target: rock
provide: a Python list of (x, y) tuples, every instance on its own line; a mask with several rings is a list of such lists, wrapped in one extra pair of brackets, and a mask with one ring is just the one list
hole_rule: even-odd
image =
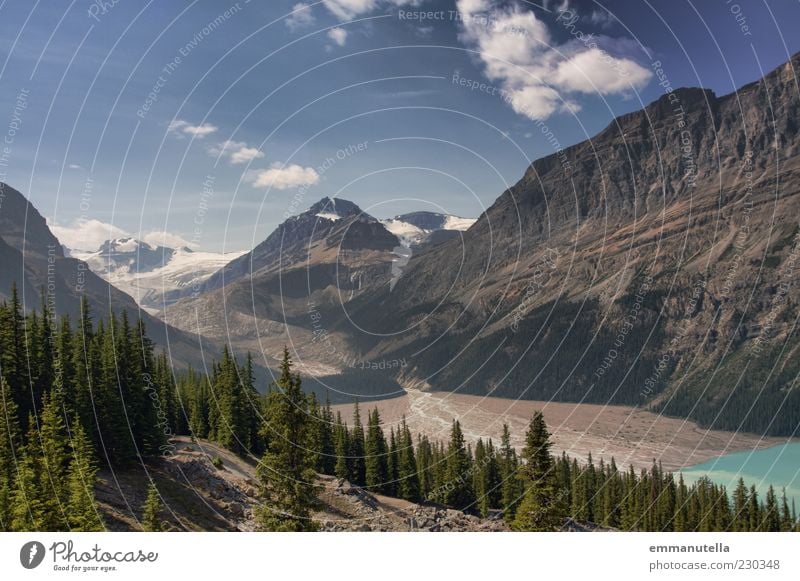
[(237, 502), (233, 502), (228, 505), (228, 508), (232, 515), (236, 517), (243, 517), (245, 514), (245, 508), (241, 503)]

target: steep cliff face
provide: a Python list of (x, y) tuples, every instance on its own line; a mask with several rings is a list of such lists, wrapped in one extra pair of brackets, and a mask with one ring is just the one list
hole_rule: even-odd
[[(370, 359), (407, 357), (407, 377), (436, 388), (521, 397), (648, 404), (716, 426), (790, 433), (800, 420), (800, 398), (789, 386), (800, 364), (796, 326), (800, 264), (798, 225), (800, 166), (798, 127), (800, 96), (796, 79), (800, 55), (761, 79), (724, 98), (702, 89), (679, 89), (640, 110), (618, 118), (595, 137), (533, 163), (517, 184), (505, 192), (465, 234), (412, 259), (395, 288), (359, 297), (348, 308), (351, 345)], [(393, 334), (376, 343), (369, 333)]]

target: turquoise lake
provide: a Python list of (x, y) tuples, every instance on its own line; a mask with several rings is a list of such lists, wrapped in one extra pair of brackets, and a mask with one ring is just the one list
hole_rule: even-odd
[(735, 487), (739, 478), (743, 478), (747, 486), (755, 485), (761, 500), (771, 484), (780, 498), (782, 488), (785, 488), (790, 504), (793, 498), (800, 512), (800, 443), (789, 443), (760, 450), (727, 454), (681, 470), (687, 483), (692, 482), (704, 476), (718, 484), (725, 485), (730, 495)]

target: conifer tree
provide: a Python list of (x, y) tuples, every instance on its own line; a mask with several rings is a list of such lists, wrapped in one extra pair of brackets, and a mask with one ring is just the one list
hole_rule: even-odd
[(335, 474), (338, 479), (350, 481), (351, 477), (349, 456), (350, 452), (349, 433), (347, 426), (342, 420), (341, 413), (337, 411), (334, 431), (336, 460), (335, 463)]
[[(418, 436), (417, 453), (417, 471), (420, 488), (420, 498), (424, 500), (432, 500), (431, 495), (434, 485), (433, 450), (430, 442), (425, 435)], [(387, 474), (388, 472), (388, 461), (387, 463)]]
[(38, 432), (29, 434), (27, 451), (29, 455), (35, 454), (41, 456), (41, 470), (38, 483), (40, 490), (44, 513), (43, 527), (47, 530), (66, 530), (67, 516), (66, 472), (69, 460), (68, 439), (63, 417), (63, 406), (60, 394), (55, 390), (45, 397), (39, 423)]
[(40, 531), (45, 530), (46, 514), (46, 501), (43, 491), (40, 486), (41, 464), (37, 454), (24, 454), (18, 464), (15, 476), (15, 485), (12, 493), (11, 516), (11, 529), (17, 531)]
[(21, 430), (23, 434), (28, 429), (27, 420), (32, 410), (30, 394), (25, 383), (24, 368), (24, 321), (16, 283), (12, 283), (10, 300), (0, 311), (0, 372), (7, 382), (19, 413)]
[(160, 532), (164, 531), (163, 522), (160, 515), (162, 508), (162, 504), (159, 492), (154, 483), (152, 481), (149, 486), (145, 503), (142, 509), (143, 514), (142, 521), (142, 525), (145, 531), (150, 532)]
[(95, 501), (94, 489), (97, 471), (94, 461), (90, 442), (82, 426), (79, 421), (74, 421), (72, 427), (71, 441), (72, 457), (69, 467), (67, 478), (67, 512), (70, 529), (74, 531), (101, 531), (105, 529)]
[(386, 440), (381, 427), (381, 421), (379, 412), (376, 408), (368, 414), (368, 426), (365, 446), (366, 462), (366, 485), (371, 490), (384, 493), (388, 475), (388, 457)]
[(748, 494), (743, 478), (739, 478), (738, 482), (733, 494), (733, 508), (734, 512), (732, 529), (737, 532), (748, 531), (750, 530), (749, 526), (747, 500)]
[(471, 459), (468, 453), (459, 420), (453, 420), (449, 445), (447, 451), (447, 458), (445, 476), (445, 503), (459, 510), (467, 510), (471, 508), (475, 500), (471, 479)]
[(562, 495), (558, 494), (555, 484), (554, 462), (550, 453), (550, 436), (542, 412), (535, 412), (526, 434), (526, 445), (523, 451), (523, 464), (520, 471), (525, 492), (513, 522), (514, 529), (524, 531), (551, 531), (562, 527), (566, 513)]
[(12, 507), (12, 493), (15, 481), (16, 465), (21, 451), (21, 447), (17, 406), (12, 396), (11, 390), (5, 377), (0, 376), (0, 531), (11, 531)]
[(518, 462), (516, 451), (511, 447), (510, 440), (510, 432), (507, 424), (503, 423), (500, 452), (501, 456), (500, 465), (501, 487), (501, 503), (505, 520), (509, 522), (513, 521), (516, 513), (516, 509), (521, 499), (522, 494), (518, 472)]
[(390, 427), (389, 452), (387, 462), (388, 480), (386, 484), (386, 494), (393, 496), (397, 496), (399, 476), (399, 462), (397, 438), (395, 434), (394, 428)]
[(420, 500), (419, 481), (417, 471), (417, 464), (414, 449), (413, 439), (410, 431), (406, 423), (405, 417), (403, 417), (399, 430), (398, 453), (398, 496), (406, 500), (416, 502)]
[(359, 405), (357, 400), (354, 405), (353, 428), (350, 434), (350, 446), (351, 472), (352, 482), (359, 486), (364, 486), (366, 482), (365, 449), (365, 435), (361, 419)]
[(335, 475), (336, 452), (335, 448), (334, 417), (329, 400), (326, 396), (326, 403), (321, 409), (318, 425), (319, 433), (318, 439), (320, 448), (318, 458), (318, 469), (322, 474)]
[(316, 455), (308, 448), (312, 435), (312, 427), (308, 412), (308, 399), (302, 391), (300, 376), (291, 372), (291, 362), (287, 348), (281, 364), (281, 375), (276, 384), (277, 389), (270, 392), (267, 405), (267, 420), (271, 434), (267, 448), (257, 469), (261, 493), (265, 503), (257, 509), (257, 521), (260, 529), (272, 531), (308, 531), (317, 529), (311, 518), (311, 509), (317, 504), (316, 495), (315, 473)]

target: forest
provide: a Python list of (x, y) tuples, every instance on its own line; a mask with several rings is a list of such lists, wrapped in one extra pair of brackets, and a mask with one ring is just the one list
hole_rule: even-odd
[[(256, 463), (260, 501), (256, 516), (260, 530), (279, 531), (317, 530), (312, 516), (317, 505), (317, 474), (329, 474), (373, 492), (421, 503), (433, 503), (489, 518), (502, 518), (516, 531), (555, 531), (574, 521), (598, 530), (659, 531), (798, 531), (797, 512), (784, 493), (770, 488), (763, 497), (741, 480), (732, 492), (705, 479), (689, 484), (655, 464), (648, 470), (619, 469), (614, 461), (582, 461), (552, 453), (550, 434), (541, 411), (532, 416), (521, 451), (513, 449), (507, 425), (498, 444), (487, 438), (467, 443), (458, 419), (453, 420), (448, 441), (433, 441), (424, 435), (412, 434), (405, 421), (385, 429), (377, 408), (363, 413), (356, 402), (351, 426), (313, 393), (304, 391), (301, 377), (293, 371), (289, 351), (285, 351), (278, 375), (264, 394), (255, 389), (254, 365), (249, 353), (241, 362), (227, 347), (208, 373), (171, 368), (166, 353), (157, 353), (140, 319), (132, 323), (125, 312), (95, 319), (85, 299), (77, 321), (55, 317), (44, 302), (39, 310), (24, 314), (16, 290), (0, 308), (0, 531), (89, 531), (106, 529), (93, 494), (99, 468), (129, 469), (170, 454), (170, 438), (180, 434), (213, 441)], [(157, 487), (151, 482), (143, 512), (143, 529), (162, 530), (159, 515), (162, 508)]]

